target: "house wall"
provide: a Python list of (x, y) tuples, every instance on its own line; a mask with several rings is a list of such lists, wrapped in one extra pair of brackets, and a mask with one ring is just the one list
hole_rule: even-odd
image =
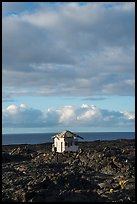
[[(69, 144), (69, 145), (65, 146), (65, 151), (70, 151), (74, 152), (78, 151), (78, 145), (75, 145), (75, 142), (78, 142), (77, 138), (73, 139), (75, 138), (65, 138), (65, 142), (69, 143)], [(72, 144), (71, 146), (70, 143), (72, 143)]]
[(70, 152), (69, 151), (75, 152), (78, 151), (78, 146), (74, 145), (73, 146), (67, 147), (66, 145), (65, 150), (66, 151)]
[(65, 143), (64, 138), (60, 138), (60, 139), (55, 138), (54, 140), (54, 144), (57, 149), (57, 152), (64, 152), (65, 150)]
[[(75, 145), (75, 142), (77, 142), (77, 139), (74, 140), (73, 138), (63, 138), (57, 139), (59, 138), (54, 138), (54, 145), (57, 149), (55, 150), (58, 152), (70, 151), (74, 152), (78, 151), (78, 145)], [(65, 143), (70, 143), (68, 144), (72, 143), (72, 145), (65, 145)]]

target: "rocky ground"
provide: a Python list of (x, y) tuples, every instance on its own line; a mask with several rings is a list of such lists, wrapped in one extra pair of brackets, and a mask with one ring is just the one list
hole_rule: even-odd
[(135, 202), (135, 140), (115, 140), (113, 141), (106, 141), (84, 142), (79, 143), (79, 152), (73, 153), (53, 154), (51, 151), (51, 143), (35, 145), (2, 145), (2, 201), (5, 202)]

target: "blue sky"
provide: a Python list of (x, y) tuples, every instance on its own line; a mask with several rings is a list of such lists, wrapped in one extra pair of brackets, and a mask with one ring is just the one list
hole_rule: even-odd
[(2, 2), (2, 71), (3, 113), (2, 117), (3, 127), (3, 133), (47, 132), (59, 132), (65, 129), (69, 129), (73, 131), (134, 131), (135, 127), (134, 120), (135, 122), (135, 6), (134, 2), (110, 2), (106, 3), (98, 2), (89, 3), (75, 2), (67, 2), (63, 3), (59, 2), (54, 3), (46, 2)]

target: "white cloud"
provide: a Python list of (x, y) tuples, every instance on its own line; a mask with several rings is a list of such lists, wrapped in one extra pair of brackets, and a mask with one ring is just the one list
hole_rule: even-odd
[(79, 127), (105, 127), (109, 129), (109, 128), (114, 127), (118, 128), (119, 127), (132, 126), (134, 127), (134, 122), (135, 116), (133, 113), (125, 112), (123, 113), (119, 111), (113, 111), (101, 109), (98, 108), (93, 105), (84, 104), (78, 107), (70, 106), (66, 106), (55, 109), (50, 108), (44, 113), (39, 110), (30, 108), (24, 104), (22, 104), (18, 106), (13, 104), (13, 105), (8, 106), (7, 108), (3, 110), (3, 127), (19, 127), (28, 128), (35, 127), (33, 128), (42, 127), (66, 127), (66, 126), (78, 128)]
[(67, 106), (63, 107), (60, 111), (59, 109), (60, 116), (59, 123), (65, 124), (69, 123), (75, 119), (75, 111), (73, 107), (71, 106)]
[(44, 120), (44, 118), (43, 113), (39, 110), (33, 109), (28, 107), (24, 104), (21, 104), (18, 106), (14, 104), (11, 104), (13, 105), (9, 105), (6, 109), (3, 110), (3, 116), (2, 120), (4, 128), (5, 127), (21, 127), (25, 128), (30, 127), (28, 128), (35, 127), (39, 127), (43, 126)]
[(81, 107), (82, 108), (88, 108), (90, 106), (86, 104), (82, 104)]
[(101, 116), (100, 112), (96, 109), (91, 109), (93, 110), (88, 110), (82, 114), (78, 116), (77, 115), (77, 120), (82, 121), (86, 121), (99, 119), (100, 115)]
[[(107, 95), (134, 95), (134, 69), (135, 65), (134, 61), (135, 41), (135, 17), (134, 4), (125, 2), (113, 3), (86, 3), (81, 6), (80, 3), (75, 2), (71, 3), (47, 4), (42, 3), (33, 4), (32, 10), (29, 3), (10, 3), (4, 3), (6, 13), (8, 9), (11, 13), (7, 15), (3, 15), (2, 33), (3, 47), (3, 63), (2, 67), (3, 81), (3, 88), (13, 87), (15, 96), (19, 92), (23, 94), (20, 90), (26, 88), (25, 94), (30, 96), (30, 92), (34, 95), (77, 95), (90, 96), (106, 94)], [(36, 87), (40, 90), (36, 93)], [(14, 13), (14, 9), (19, 12)]]
[(6, 110), (7, 110), (7, 113), (12, 114), (17, 114), (18, 110), (17, 106), (13, 104), (13, 105), (8, 106)]
[(125, 112), (124, 115), (129, 119), (135, 119), (135, 114), (130, 114), (132, 113)]
[(28, 107), (24, 104), (20, 104), (20, 108), (25, 109)]
[(45, 28), (51, 29), (49, 28), (54, 29), (55, 26), (59, 26), (60, 22), (61, 19), (59, 19), (59, 15), (55, 12), (53, 12), (49, 11), (49, 12), (45, 10), (45, 12), (42, 11), (31, 14), (26, 15), (21, 17), (21, 21), (29, 23), (35, 26), (37, 26), (41, 28), (41, 27), (47, 29)]

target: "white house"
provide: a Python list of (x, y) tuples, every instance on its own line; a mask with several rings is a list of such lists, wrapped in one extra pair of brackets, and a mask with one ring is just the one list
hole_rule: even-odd
[(64, 131), (53, 136), (52, 137), (54, 141), (54, 143), (52, 145), (52, 151), (59, 152), (60, 152), (60, 153), (65, 151), (66, 152), (74, 152), (78, 151), (78, 138), (84, 139), (83, 138), (67, 130)]

